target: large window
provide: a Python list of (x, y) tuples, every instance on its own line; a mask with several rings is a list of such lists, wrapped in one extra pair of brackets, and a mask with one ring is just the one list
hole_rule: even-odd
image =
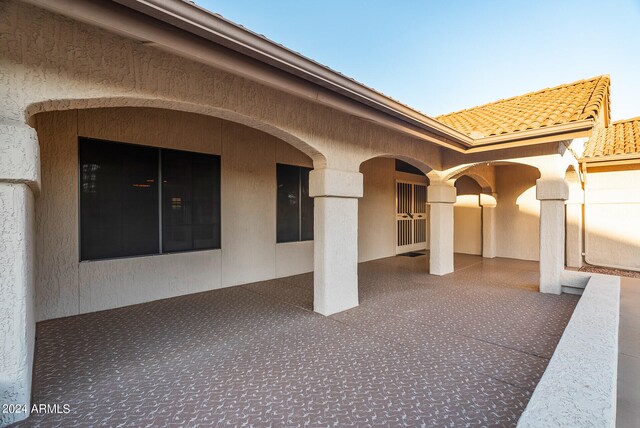
[(94, 260), (196, 250), (220, 248), (220, 160), (218, 156), (87, 139), (83, 138), (79, 140), (80, 172), (80, 260)]
[(309, 195), (309, 168), (281, 164), (277, 164), (277, 243), (313, 240), (313, 199)]

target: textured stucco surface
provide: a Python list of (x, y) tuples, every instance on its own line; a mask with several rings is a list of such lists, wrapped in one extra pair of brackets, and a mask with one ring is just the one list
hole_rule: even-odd
[(477, 255), (482, 255), (482, 209), (479, 204), (479, 195), (459, 195), (454, 206), (454, 252), (459, 253)]
[[(35, 333), (34, 302), (34, 274), (33, 263), (34, 255), (33, 222), (33, 197), (31, 189), (25, 184), (0, 183), (0, 404), (30, 405), (30, 393)], [(22, 413), (16, 414), (0, 413), (0, 425), (4, 425), (28, 416)]]
[(585, 191), (585, 261), (590, 264), (640, 271), (640, 204), (640, 190), (637, 185), (640, 181), (640, 169), (631, 169), (615, 171), (609, 170), (588, 173)]
[(518, 427), (615, 427), (618, 349), (618, 333), (620, 302), (620, 277), (594, 274), (588, 283), (563, 334), (544, 374), (534, 392), (528, 405), (518, 423)]
[(137, 41), (119, 36), (16, 1), (5, 1), (0, 4), (0, 54), (5, 72), (0, 90), (0, 107), (8, 112), (8, 118), (20, 121), (41, 111), (93, 107), (139, 106), (160, 107), (195, 112), (232, 120), (267, 132), (291, 144), (310, 156), (317, 166), (356, 172), (361, 162), (380, 155), (395, 154), (414, 159), (425, 165), (436, 167), (440, 165), (440, 150), (434, 146), (356, 117), (286, 93), (212, 67), (170, 54)]
[(498, 195), (498, 202), (495, 209), (496, 223), (496, 256), (529, 260), (539, 260), (539, 220), (540, 204), (536, 197), (535, 190), (536, 180), (541, 175), (534, 169), (526, 166), (516, 165), (498, 165), (496, 169), (496, 191)]
[(388, 158), (375, 158), (363, 163), (359, 171), (363, 174), (364, 196), (359, 200), (358, 215), (358, 223), (359, 261), (361, 262), (395, 255), (396, 248), (395, 189), (395, 160)]
[[(40, 170), (39, 147), (36, 132), (32, 127), (28, 126), (21, 121), (6, 119), (0, 116), (0, 180), (4, 182), (13, 182), (26, 183), (37, 190), (40, 184)], [(0, 109), (0, 115), (3, 113)]]

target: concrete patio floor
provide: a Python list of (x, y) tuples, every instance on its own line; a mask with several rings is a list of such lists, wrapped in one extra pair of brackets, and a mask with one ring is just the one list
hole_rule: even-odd
[(550, 358), (579, 298), (572, 295), (549, 295), (537, 293), (538, 263), (456, 255), (456, 273), (441, 277), (428, 275), (427, 257), (396, 257), (360, 264), (360, 307), (327, 318), (312, 312), (312, 273), (46, 322), (38, 323), (33, 392), (33, 403), (69, 404), (70, 414), (33, 415), (20, 426), (276, 426), (398, 426), (515, 426)]

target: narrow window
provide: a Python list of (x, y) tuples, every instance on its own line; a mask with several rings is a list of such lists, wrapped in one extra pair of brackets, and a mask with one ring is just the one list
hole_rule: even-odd
[(162, 240), (163, 252), (174, 252), (207, 249), (220, 248), (220, 158), (216, 156), (172, 150), (162, 150), (162, 213), (163, 235)]
[(79, 140), (80, 173), (80, 260), (93, 260), (219, 248), (221, 243), (220, 206), (220, 156), (87, 139), (83, 138)]
[(281, 164), (277, 164), (277, 243), (313, 240), (313, 199), (309, 195), (309, 168)]

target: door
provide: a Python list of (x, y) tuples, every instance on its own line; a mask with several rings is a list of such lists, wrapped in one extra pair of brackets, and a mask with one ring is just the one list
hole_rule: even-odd
[(397, 181), (396, 184), (396, 215), (397, 231), (396, 254), (425, 249), (427, 237), (427, 207), (426, 203), (427, 187), (425, 184)]

